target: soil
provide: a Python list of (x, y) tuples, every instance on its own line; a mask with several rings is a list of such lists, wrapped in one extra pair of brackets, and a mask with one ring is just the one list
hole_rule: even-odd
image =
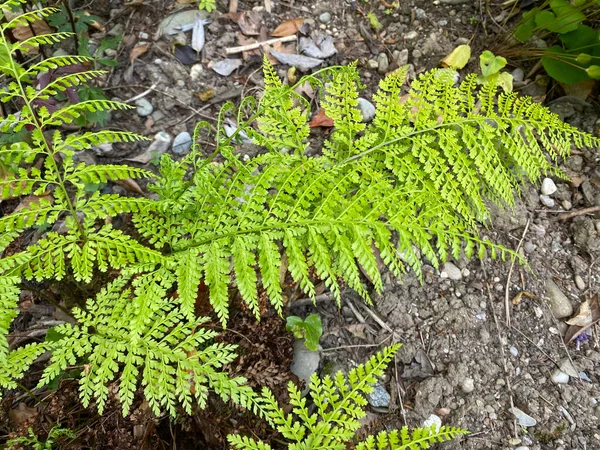
[[(600, 291), (600, 217), (587, 213), (563, 221), (558, 214), (600, 204), (600, 152), (588, 149), (558, 163), (572, 181), (555, 179), (558, 190), (551, 196), (555, 203), (550, 209), (540, 201), (540, 186), (526, 186), (512, 211), (495, 209), (483, 236), (521, 253), (527, 265), (489, 259), (452, 261), (456, 267), (441, 271), (426, 265), (422, 285), (412, 272), (399, 281), (387, 275), (384, 292), (373, 295), (373, 305), (367, 305), (346, 290), (341, 310), (332, 302), (290, 304), (289, 312), (302, 316), (318, 311), (323, 321), (321, 374), (346, 370), (363, 361), (383, 346), (400, 341), (403, 345), (383, 384), (392, 397), (388, 408), (370, 408), (364, 430), (420, 425), (434, 413), (446, 424), (469, 429), (472, 435), (439, 447), (447, 449), (600, 449), (600, 345), (597, 325), (588, 339), (575, 344), (565, 342), (566, 318), (555, 319), (546, 294), (548, 282), (554, 281), (574, 310)], [(220, 1), (212, 23), (206, 27), (206, 44), (196, 65), (182, 64), (174, 55), (174, 44), (154, 37), (160, 21), (177, 10), (194, 7), (163, 0), (132, 2), (109, 0), (79, 6), (100, 17), (108, 31), (121, 24), (125, 30), (116, 65), (100, 85), (111, 99), (126, 100), (152, 88), (145, 97), (154, 106), (154, 114), (142, 118), (134, 112), (113, 113), (108, 126), (152, 136), (164, 130), (172, 137), (185, 130), (191, 133), (198, 119), (215, 123), (221, 104), (260, 92), (262, 84), (260, 53), (246, 55), (241, 67), (226, 77), (216, 74), (210, 66), (225, 58), (225, 49), (247, 42), (236, 23), (224, 15), (228, 7)], [(338, 54), (326, 60), (326, 65), (357, 63), (365, 89), (363, 97), (370, 98), (384, 72), (408, 63), (411, 77), (434, 66), (458, 44), (470, 42), (475, 56), (484, 48), (500, 48), (497, 23), (506, 12), (498, 2), (489, 2), (487, 11), (466, 0), (403, 0), (389, 15), (384, 1), (271, 1), (272, 12), (264, 11), (264, 2), (239, 0), (238, 11), (257, 11), (259, 37), (289, 18), (304, 18), (308, 27), (332, 35)], [(43, 437), (56, 422), (76, 430), (76, 438), (60, 441), (64, 449), (225, 448), (225, 434), (234, 431), (271, 440), (275, 434), (248, 414), (214, 399), (208, 409), (175, 422), (151, 417), (140, 397), (133, 415), (124, 419), (115, 403), (100, 418), (92, 408), (84, 410), (77, 400), (77, 382), (66, 378), (55, 391), (34, 391), (41, 404), (22, 391), (4, 397), (0, 414), (0, 439), (25, 434), (29, 425)], [(285, 404), (285, 385), (295, 377), (288, 369), (293, 355), (293, 341), (281, 320), (272, 314), (258, 323), (240, 310), (222, 339), (241, 345), (241, 358), (232, 364), (231, 371), (246, 376), (254, 387), (267, 383)], [(551, 102), (550, 107), (574, 125), (598, 136), (599, 111), (595, 106), (597, 98), (594, 94), (585, 102), (565, 96)], [(37, 294), (32, 285), (13, 333), (23, 333), (59, 318), (60, 312)], [(121, 145), (81, 157), (90, 163), (124, 162), (143, 153), (149, 144)], [(560, 96), (560, 91), (535, 74), (517, 88), (541, 101)], [(571, 377), (566, 384), (553, 382), (554, 371), (568, 358), (583, 378)], [(518, 408), (537, 421), (534, 427), (519, 426), (510, 408)], [(132, 60), (130, 51), (142, 41), (150, 44), (146, 52)], [(382, 26), (378, 34), (370, 26), (366, 14), (373, 12)], [(289, 77), (288, 66), (276, 66), (281, 77)], [(463, 72), (479, 70), (475, 57)], [(379, 53), (387, 55), (388, 66), (381, 70)], [(320, 139), (326, 130), (315, 128), (313, 138)], [(243, 145), (239, 150), (249, 154), (257, 149)], [(536, 62), (526, 62), (523, 68), (527, 74)], [(112, 186), (114, 192), (127, 193), (123, 186)], [(331, 21), (320, 20), (323, 12), (331, 15)], [(207, 155), (214, 149), (204, 143)], [(19, 421), (17, 411), (26, 411)], [(15, 207), (3, 202), (2, 209)]]

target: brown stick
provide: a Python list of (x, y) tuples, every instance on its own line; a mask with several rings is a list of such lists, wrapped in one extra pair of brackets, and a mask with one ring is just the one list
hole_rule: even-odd
[(238, 0), (230, 0), (229, 5), (229, 13), (235, 14), (236, 12), (237, 14), (238, 6)]
[(590, 207), (562, 214), (561, 214), (557, 217), (561, 220), (566, 220), (577, 216), (598, 212), (600, 212), (600, 205), (596, 206)]
[(259, 42), (242, 46), (236, 47), (227, 48), (225, 51), (228, 55), (256, 49), (261, 47), (265, 45), (269, 45), (278, 42), (289, 42), (297, 40), (296, 34), (291, 36), (287, 36), (279, 38), (270, 39), (270, 40)]

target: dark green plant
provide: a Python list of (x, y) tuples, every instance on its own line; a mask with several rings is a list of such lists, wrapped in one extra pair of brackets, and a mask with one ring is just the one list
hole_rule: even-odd
[(525, 12), (518, 24), (514, 27), (513, 36), (518, 42), (525, 43), (535, 37), (545, 39), (551, 46), (545, 49), (526, 48), (503, 52), (506, 56), (513, 55), (529, 57), (541, 57), (542, 64), (548, 75), (560, 82), (567, 84), (574, 84), (590, 79), (600, 79), (600, 52), (599, 31), (587, 25), (600, 11), (597, 1), (575, 0), (547, 0), (537, 7)]
[(288, 316), (286, 319), (286, 330), (290, 332), (298, 339), (304, 339), (305, 345), (309, 350), (317, 351), (319, 347), (319, 340), (323, 331), (320, 317), (316, 314), (311, 314), (304, 319), (297, 316)]

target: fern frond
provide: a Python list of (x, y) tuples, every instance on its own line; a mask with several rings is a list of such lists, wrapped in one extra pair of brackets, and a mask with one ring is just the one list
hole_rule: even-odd
[(65, 177), (65, 181), (71, 182), (76, 185), (79, 183), (89, 184), (94, 183), (105, 183), (110, 180), (114, 181), (132, 178), (142, 178), (151, 176), (151, 173), (143, 169), (133, 167), (125, 165), (91, 165), (79, 164), (74, 170)]
[(412, 450), (429, 449), (431, 444), (440, 443), (458, 438), (458, 437), (469, 434), (469, 431), (453, 427), (443, 426), (439, 427), (439, 431), (435, 425), (431, 428), (419, 428), (415, 429), (410, 432), (407, 427), (389, 432), (384, 431), (380, 432), (375, 436), (368, 436), (364, 442), (359, 443), (356, 447), (357, 450)]
[(71, 149), (75, 148), (80, 150), (87, 149), (93, 146), (97, 146), (101, 144), (123, 142), (134, 142), (147, 139), (145, 137), (129, 132), (123, 132), (108, 130), (100, 130), (102, 131), (91, 132), (87, 132), (81, 135), (71, 134), (65, 138), (64, 143), (55, 149), (58, 151), (62, 151), (66, 149)]
[[(60, 126), (64, 124), (69, 124), (88, 112), (92, 113), (113, 110), (117, 111), (120, 110), (132, 109), (133, 107), (124, 103), (105, 100), (90, 100), (76, 103), (62, 108), (53, 113), (50, 117), (42, 121), (42, 126)], [(112, 136), (130, 137), (127, 141), (139, 140), (144, 138), (133, 139), (137, 136), (132, 133), (124, 133), (112, 132)], [(121, 142), (119, 141), (109, 141), (112, 142)]]
[(10, 214), (0, 218), (0, 232), (3, 233), (13, 231), (21, 231), (35, 225), (43, 225), (49, 223), (53, 223), (57, 220), (59, 215), (63, 210), (61, 207), (54, 204), (49, 200), (45, 198), (38, 198), (37, 200), (28, 202), (26, 206)]
[(20, 281), (20, 277), (14, 277), (4, 276), (0, 278), (0, 358), (5, 358), (8, 353), (8, 344), (7, 337), (11, 323), (17, 315), (17, 307), (19, 299), (20, 290), (17, 285)]
[(227, 438), (229, 443), (234, 449), (243, 450), (272, 450), (272, 447), (265, 443), (260, 441), (256, 441), (247, 437), (243, 436), (235, 435), (229, 435)]
[[(45, 370), (38, 386), (44, 386), (69, 366), (83, 359), (87, 362), (81, 375), (80, 388), (84, 406), (95, 400), (97, 409), (101, 414), (109, 395), (108, 383), (116, 382), (119, 387), (119, 398), (125, 415), (129, 413), (135, 392), (138, 386), (144, 387), (144, 394), (153, 412), (159, 415), (164, 408), (172, 417), (177, 413), (177, 405), (181, 404), (190, 414), (192, 398), (201, 404), (205, 401), (206, 386), (216, 389), (218, 393), (233, 394), (244, 397), (252, 396), (251, 391), (240, 384), (239, 378), (228, 379), (225, 374), (217, 374), (216, 370), (234, 358), (233, 346), (218, 344), (207, 344), (217, 333), (200, 327), (206, 318), (185, 321), (179, 311), (164, 297), (153, 299), (154, 308), (147, 312), (149, 318), (142, 322), (137, 320), (139, 304), (127, 286), (128, 278), (119, 278), (104, 288), (95, 299), (88, 300), (86, 310), (74, 309), (78, 325), (64, 324), (54, 328), (61, 337), (58, 341), (48, 344), (52, 356), (50, 364)], [(122, 366), (121, 376), (116, 379)]]
[[(30, 77), (47, 71), (71, 65), (90, 63), (95, 59), (91, 57), (78, 55), (62, 55), (60, 56), (52, 56), (38, 62), (30, 65), (21, 77), (21, 79), (26, 79), (26, 77)], [(63, 34), (69, 34), (68, 32)]]
[(24, 375), (26, 370), (40, 355), (46, 351), (47, 347), (45, 343), (32, 343), (16, 349), (9, 352), (7, 356), (1, 355), (4, 360), (0, 367), (0, 388), (13, 389), (18, 388), (17, 380), (21, 379)]
[[(14, 28), (18, 26), (26, 26), (30, 23), (33, 23), (41, 19), (48, 17), (53, 14), (60, 11), (56, 8), (47, 7), (23, 13), (17, 16), (8, 22), (2, 25), (3, 30), (10, 29)], [(10, 5), (13, 2), (9, 2)]]
[(104, 219), (108, 217), (113, 217), (119, 214), (135, 212), (137, 213), (145, 209), (152, 201), (146, 198), (124, 197), (117, 194), (106, 194), (102, 195), (96, 192), (89, 198), (85, 198), (76, 203), (76, 208), (86, 214), (87, 219)]

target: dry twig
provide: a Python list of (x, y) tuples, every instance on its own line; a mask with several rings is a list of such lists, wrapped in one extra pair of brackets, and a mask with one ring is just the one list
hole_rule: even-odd
[(279, 38), (276, 38), (264, 41), (237, 47), (232, 47), (225, 49), (226, 54), (229, 55), (239, 53), (246, 51), (254, 50), (266, 45), (270, 45), (279, 42), (289, 42), (297, 40), (297, 35), (290, 35), (292, 36), (287, 36)]
[[(511, 264), (507, 278), (505, 289), (505, 306), (506, 324), (509, 328), (511, 326), (510, 319), (510, 298), (509, 300), (510, 294), (510, 282), (516, 258), (512, 258)], [(523, 233), (515, 251), (518, 253), (522, 245), (530, 224), (530, 220), (528, 219)]]

